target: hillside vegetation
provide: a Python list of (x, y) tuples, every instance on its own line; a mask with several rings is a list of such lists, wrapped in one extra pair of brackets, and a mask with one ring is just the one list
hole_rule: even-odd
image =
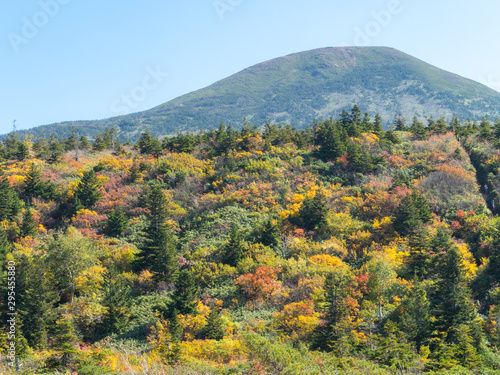
[(442, 70), (397, 50), (383, 47), (344, 47), (318, 49), (285, 56), (255, 65), (207, 87), (180, 97), (146, 111), (97, 121), (68, 122), (40, 127), (20, 133), (46, 136), (53, 133), (69, 137), (73, 125), (78, 125), (80, 134), (93, 139), (107, 127), (116, 129), (121, 140), (136, 141), (147, 128), (156, 136), (172, 135), (178, 131), (192, 131), (216, 128), (221, 121), (238, 128), (244, 118), (261, 127), (269, 120), (276, 122), (286, 122), (298, 128), (304, 128), (316, 119), (327, 119), (350, 107), (356, 102), (373, 116), (378, 112), (385, 120), (385, 125), (400, 113), (406, 117), (445, 117), (450, 120), (454, 117), (466, 119), (479, 120), (484, 116), (496, 117), (500, 115), (500, 93), (478, 83)]
[(300, 131), (288, 125), (267, 124), (262, 129), (245, 122), (239, 131), (223, 124), (216, 130), (158, 139), (145, 130), (135, 145), (119, 143), (114, 129), (107, 129), (92, 143), (74, 133), (68, 137), (41, 139), (10, 134), (0, 146), (0, 240), (2, 329), (0, 341), (4, 353), (11, 346), (9, 313), (16, 312), (15, 345), (21, 371), (15, 372), (5, 354), (0, 359), (1, 374), (373, 374), (500, 374), (500, 236), (500, 221), (495, 214), (500, 200), (499, 151), (500, 123), (436, 119), (422, 123), (417, 119), (397, 118), (394, 130), (383, 131), (381, 116), (371, 117), (356, 106), (335, 119), (314, 123)]

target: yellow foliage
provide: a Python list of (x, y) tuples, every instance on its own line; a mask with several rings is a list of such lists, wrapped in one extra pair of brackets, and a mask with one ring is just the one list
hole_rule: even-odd
[(204, 305), (200, 300), (197, 307), (198, 314), (194, 316), (192, 315), (179, 315), (179, 322), (183, 329), (184, 333), (184, 339), (188, 341), (194, 340), (196, 336), (202, 329), (206, 324), (206, 318), (209, 314), (210, 310), (209, 306)]
[(461, 243), (457, 245), (459, 252), (461, 256), (461, 263), (464, 268), (466, 272), (465, 277), (468, 281), (470, 281), (475, 278), (478, 270), (478, 267), (472, 254), (469, 249), (466, 243)]
[(103, 280), (103, 273), (105, 272), (105, 268), (101, 266), (95, 266), (91, 268), (83, 271), (79, 276), (75, 278), (76, 289), (86, 296), (96, 295), (99, 291), (100, 286)]

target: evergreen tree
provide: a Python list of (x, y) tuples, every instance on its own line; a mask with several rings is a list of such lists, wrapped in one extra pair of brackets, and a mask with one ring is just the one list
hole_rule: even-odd
[(177, 250), (173, 239), (166, 225), (166, 214), (167, 200), (160, 184), (155, 184), (148, 188), (143, 198), (144, 206), (149, 209), (148, 225), (145, 231), (145, 235), (144, 242), (140, 249), (136, 263), (136, 269), (142, 269), (149, 268), (154, 275), (157, 281), (174, 281), (179, 268)]
[(414, 116), (412, 124), (410, 130), (413, 134), (416, 139), (420, 140), (424, 140), (428, 138), (427, 132), (423, 124), (418, 120), (417, 116)]
[[(441, 258), (439, 273), (439, 279), (436, 283), (433, 295), (433, 303), (432, 308), (435, 319), (433, 327), (437, 333), (446, 332), (446, 339), (448, 342), (457, 343), (458, 331), (462, 325), (472, 327), (477, 316), (470, 292), (466, 286), (464, 278), (465, 272), (457, 246), (451, 245), (446, 252)], [(475, 333), (480, 334), (480, 331)]]
[(408, 276), (415, 276), (420, 279), (426, 278), (432, 271), (432, 265), (431, 252), (432, 248), (431, 241), (431, 235), (422, 225), (418, 225), (416, 228), (412, 228), (409, 240), (410, 253), (408, 259), (407, 270)]
[(54, 332), (54, 339), (51, 346), (55, 353), (47, 360), (46, 365), (49, 369), (63, 369), (71, 365), (73, 366), (80, 356), (80, 352), (77, 348), (78, 341), (78, 337), (76, 336), (74, 328), (71, 323), (67, 318), (62, 318), (56, 322)]
[(31, 259), (24, 254), (16, 259), (16, 311), (23, 325), (22, 332), (30, 347), (43, 349), (47, 344), (47, 336), (50, 322), (53, 318), (53, 306), (58, 299), (46, 267), (46, 259), (42, 255), (38, 254)]
[(395, 217), (394, 228), (400, 233), (405, 235), (409, 233), (413, 228), (417, 228), (421, 224), (426, 223), (432, 219), (432, 212), (426, 199), (422, 195), (417, 192), (414, 192), (406, 196), (398, 207)]
[(137, 146), (142, 154), (147, 154), (154, 155), (156, 158), (161, 152), (161, 142), (155, 137), (151, 136), (149, 129), (141, 134), (141, 136), (137, 142)]
[(402, 115), (401, 113), (397, 115), (394, 120), (395, 130), (398, 131), (407, 131), (408, 129), (408, 127), (406, 125), (406, 120)]
[(236, 224), (233, 224), (230, 229), (229, 238), (228, 242), (224, 245), (222, 249), (222, 253), (224, 258), (224, 263), (225, 263), (231, 266), (236, 267), (240, 260), (243, 260), (247, 246), (243, 238), (243, 233), (241, 232)]
[(121, 333), (126, 328), (129, 321), (129, 309), (131, 304), (130, 291), (130, 287), (124, 283), (117, 272), (113, 270), (106, 270), (103, 275), (103, 282), (101, 288), (102, 294), (103, 292), (102, 304), (105, 308), (105, 313), (102, 321), (103, 331), (109, 333)]
[(372, 132), (374, 131), (374, 127), (371, 121), (369, 114), (365, 112), (363, 119), (361, 120), (360, 125), (362, 132)]
[(16, 157), (18, 161), (23, 161), (29, 158), (30, 154), (29, 152), (29, 148), (25, 142), (21, 142), (18, 144), (18, 148), (16, 153)]
[(37, 231), (37, 224), (32, 214), (31, 208), (29, 206), (25, 211), (23, 215), (23, 219), (21, 227), (21, 236), (24, 237), (30, 236), (31, 237), (36, 237)]
[(42, 196), (44, 192), (44, 184), (41, 179), (41, 172), (40, 168), (35, 165), (35, 163), (31, 163), (30, 168), (28, 172), (24, 181), (23, 196), (28, 199), (29, 202), (32, 202), (33, 198)]
[(56, 135), (52, 134), (49, 140), (48, 149), (49, 152), (47, 161), (50, 163), (57, 163), (61, 158), (63, 154), (63, 147), (59, 141)]
[(214, 340), (222, 340), (224, 336), (225, 331), (224, 330), (223, 321), (221, 317), (219, 309), (217, 306), (213, 306), (207, 318), (207, 322), (203, 330), (203, 335), (205, 339)]
[(374, 127), (374, 133), (381, 139), (384, 135), (384, 130), (382, 126), (382, 120), (379, 114), (376, 114), (375, 118)]
[(351, 111), (351, 115), (350, 117), (351, 123), (355, 123), (355, 124), (359, 125), (361, 121), (361, 117), (362, 113), (358, 106), (355, 104), (352, 109)]
[(8, 238), (6, 232), (1, 227), (0, 229), (0, 265), (4, 265), (6, 261), (7, 257), (7, 256), (11, 251), (11, 246), (8, 240)]
[(324, 159), (334, 160), (344, 155), (347, 148), (347, 142), (348, 136), (345, 128), (342, 127), (338, 121), (334, 121), (332, 119), (321, 123), (318, 130), (317, 135), (316, 143), (319, 147), (319, 156)]
[(90, 143), (86, 137), (82, 135), (79, 140), (79, 145), (82, 150), (89, 150), (91, 147)]
[(271, 247), (277, 246), (280, 242), (280, 231), (279, 226), (275, 224), (273, 219), (269, 218), (265, 223), (261, 231), (260, 237), (260, 241), (263, 245)]
[(405, 297), (401, 303), (401, 310), (403, 311), (400, 317), (399, 328), (401, 331), (407, 335), (408, 339), (415, 343), (418, 351), (431, 335), (431, 324), (430, 303), (427, 297), (427, 294), (422, 284), (415, 280), (415, 284), (411, 289), (409, 294)]
[(324, 288), (323, 315), (324, 324), (318, 326), (314, 334), (312, 345), (312, 349), (319, 349), (327, 351), (335, 350), (338, 354), (343, 355), (347, 350), (345, 347), (346, 343), (344, 339), (347, 334), (349, 327), (344, 324), (349, 314), (348, 300), (349, 294), (349, 286), (352, 281), (352, 277), (347, 272), (336, 272), (327, 275)]
[(102, 198), (102, 194), (100, 190), (101, 184), (93, 169), (84, 172), (77, 189), (75, 193), (75, 198), (78, 198), (82, 205), (86, 208), (90, 208), (98, 201)]
[(112, 237), (119, 237), (128, 227), (128, 220), (126, 216), (121, 207), (119, 207), (111, 212), (108, 217), (108, 220), (106, 226), (106, 230), (108, 235)]
[(175, 283), (175, 290), (172, 298), (173, 302), (172, 310), (177, 310), (180, 314), (185, 315), (189, 314), (194, 315), (197, 313), (197, 304), (196, 300), (198, 297), (198, 289), (193, 275), (188, 269), (184, 269), (179, 272), (177, 279)]
[(309, 231), (316, 230), (326, 225), (326, 220), (328, 212), (327, 202), (327, 198), (323, 192), (317, 192), (315, 196), (311, 198), (307, 197), (303, 202), (299, 210), (298, 214), (302, 224), (303, 228)]
[(10, 221), (20, 212), (21, 208), (21, 203), (17, 194), (13, 187), (10, 185), (9, 181), (2, 170), (0, 170), (0, 221), (8, 220)]

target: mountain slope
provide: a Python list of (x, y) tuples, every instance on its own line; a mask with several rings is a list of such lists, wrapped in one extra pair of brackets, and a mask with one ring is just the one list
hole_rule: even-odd
[(488, 115), (493, 118), (500, 115), (500, 93), (476, 82), (442, 70), (392, 48), (380, 47), (346, 47), (319, 49), (290, 55), (258, 64), (200, 90), (187, 94), (147, 111), (105, 120), (55, 124), (34, 129), (30, 133), (50, 133), (67, 134), (73, 124), (80, 125), (80, 133), (92, 136), (106, 126), (118, 126), (122, 138), (134, 139), (148, 126), (155, 135), (166, 135), (179, 131), (213, 128), (223, 121), (237, 127), (245, 117), (253, 124), (261, 125), (269, 119), (278, 122), (287, 122), (299, 127), (307, 125), (315, 119), (337, 116), (343, 108), (350, 108), (355, 103), (372, 115), (379, 113), (386, 122), (390, 122), (398, 112), (410, 119), (414, 115), (420, 116), (478, 118)]

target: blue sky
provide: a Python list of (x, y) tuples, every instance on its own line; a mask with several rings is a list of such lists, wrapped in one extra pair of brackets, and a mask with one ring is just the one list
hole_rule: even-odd
[(63, 121), (105, 118), (147, 109), (194, 90), (201, 88), (257, 63), (291, 53), (322, 47), (354, 45), (391, 46), (439, 67), (486, 84), (500, 91), (500, 50), (498, 46), (500, 2), (492, 0), (471, 2), (456, 0), (370, 0), (345, 1), (319, 0), (190, 0), (107, 1), (87, 0), (3, 0), (0, 20), (0, 133), (10, 132), (14, 118), (19, 129)]

